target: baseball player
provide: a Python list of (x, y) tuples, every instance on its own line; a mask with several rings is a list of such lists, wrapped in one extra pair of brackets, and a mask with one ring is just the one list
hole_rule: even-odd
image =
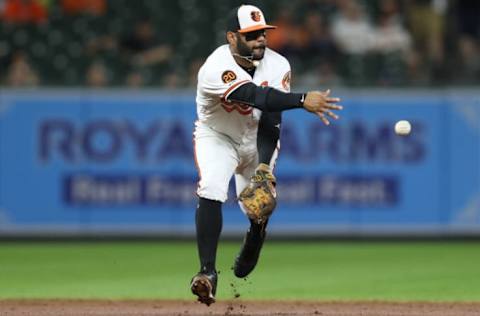
[(207, 59), (199, 71), (196, 100), (198, 119), (195, 124), (194, 137), (194, 153), (199, 176), (197, 194), (199, 198), (196, 213), (196, 229), (198, 252), (200, 259), (200, 272), (193, 277), (190, 286), (199, 301), (207, 305), (214, 303), (217, 283), (216, 252), (222, 225), (222, 203), (226, 201), (229, 181), (234, 174), (239, 204), (250, 220), (250, 227), (246, 234), (242, 248), (234, 263), (234, 274), (242, 279), (255, 268), (265, 237), (265, 231), (269, 216), (275, 207), (275, 179), (272, 172), (277, 156), (280, 131), (281, 112), (289, 109), (302, 108), (319, 116), (325, 124), (329, 125), (329, 118), (339, 118), (332, 110), (341, 110), (338, 98), (330, 97), (328, 92), (312, 91), (305, 93), (290, 93), (290, 64), (283, 56), (267, 48), (267, 30), (276, 27), (266, 24), (262, 10), (252, 5), (243, 5), (233, 10), (229, 18), (226, 36), (228, 43), (217, 48)]

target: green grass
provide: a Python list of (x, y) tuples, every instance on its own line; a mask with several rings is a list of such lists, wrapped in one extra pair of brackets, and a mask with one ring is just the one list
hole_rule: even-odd
[[(218, 292), (219, 299), (233, 298), (232, 282), (244, 299), (297, 299), (320, 300), (379, 300), (480, 301), (480, 243), (442, 242), (323, 242), (291, 243), (267, 241), (258, 267), (247, 280), (235, 279), (230, 269), (241, 242), (220, 244), (218, 255), (218, 267), (221, 271)], [(143, 298), (192, 299), (188, 285), (191, 277), (198, 269), (196, 245), (191, 242), (171, 242), (55, 243), (16, 243), (2, 242), (0, 246), (0, 299), (11, 298)]]

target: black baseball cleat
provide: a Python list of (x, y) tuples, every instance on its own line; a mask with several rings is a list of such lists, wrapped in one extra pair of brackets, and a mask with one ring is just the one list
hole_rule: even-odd
[(192, 293), (198, 297), (198, 301), (209, 306), (215, 302), (215, 298), (217, 283), (217, 273), (214, 271), (209, 273), (200, 272), (193, 277), (191, 281), (191, 289)]
[(263, 245), (266, 235), (266, 228), (267, 222), (261, 224), (252, 224), (247, 232), (243, 242), (243, 245), (238, 256), (236, 257), (233, 270), (236, 277), (241, 278), (245, 277), (251, 273), (255, 267), (258, 261), (261, 249)]

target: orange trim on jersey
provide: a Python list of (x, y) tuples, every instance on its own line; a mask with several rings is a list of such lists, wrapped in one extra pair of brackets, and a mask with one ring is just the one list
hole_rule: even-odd
[(227, 89), (223, 95), (222, 94), (221, 99), (226, 100), (227, 97), (228, 99), (229, 94), (233, 92), (233, 90), (242, 85), (246, 83), (251, 82), (250, 80), (243, 80), (236, 83)]
[(240, 114), (245, 115), (251, 114), (253, 110), (254, 109), (247, 105), (246, 107), (242, 106), (245, 104), (238, 102), (231, 102), (227, 100), (228, 96), (237, 88), (244, 84), (251, 82), (251, 80), (243, 80), (236, 83), (229, 88), (225, 92), (222, 96), (220, 102), (221, 100), (222, 107), (229, 113), (233, 111), (233, 110), (237, 110)]
[(253, 26), (238, 30), (239, 33), (246, 33), (259, 30), (266, 29), (274, 29), (278, 28), (276, 26), (268, 25), (264, 24), (266, 25), (257, 25)]
[(247, 104), (242, 103), (238, 102), (228, 102), (225, 100), (221, 100), (222, 107), (229, 113), (233, 111), (233, 110), (237, 110), (240, 114), (245, 115), (252, 113), (253, 109), (252, 107)]
[(252, 113), (253, 112), (253, 108), (251, 107), (246, 108), (238, 107), (237, 105), (236, 109), (240, 114), (244, 115), (248, 115)]

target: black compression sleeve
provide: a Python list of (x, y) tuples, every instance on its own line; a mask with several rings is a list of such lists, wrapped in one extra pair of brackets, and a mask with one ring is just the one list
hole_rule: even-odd
[(274, 152), (277, 146), (278, 140), (280, 136), (280, 127), (282, 116), (281, 118), (282, 112), (268, 112), (264, 111), (262, 113), (258, 128), (257, 137), (257, 149), (259, 156), (259, 163), (264, 163), (269, 165), (272, 158)]
[(201, 265), (200, 270), (203, 272), (211, 272), (215, 270), (216, 255), (218, 243), (222, 227), (222, 202), (211, 200), (199, 197), (195, 218), (196, 225), (197, 247)]
[(250, 82), (245, 84), (244, 84), (237, 88), (229, 95), (227, 99), (230, 101), (236, 102), (240, 102), (244, 104), (247, 104), (251, 106), (254, 106), (255, 100), (255, 93), (257, 86)]
[(244, 103), (263, 111), (274, 112), (280, 112), (286, 110), (303, 107), (301, 100), (302, 100), (303, 94), (299, 93), (286, 93), (273, 88), (257, 86), (252, 83), (246, 83), (238, 88), (229, 95), (228, 100)]

